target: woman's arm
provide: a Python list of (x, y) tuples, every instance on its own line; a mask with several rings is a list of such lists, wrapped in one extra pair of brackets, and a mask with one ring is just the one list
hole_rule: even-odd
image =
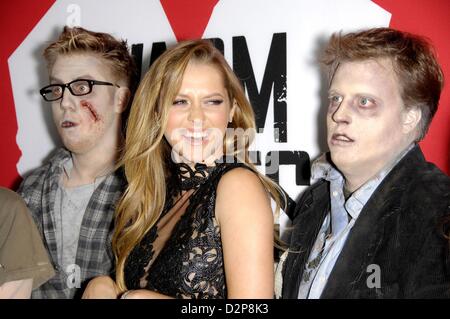
[(269, 196), (256, 174), (244, 168), (237, 168), (225, 174), (218, 185), (216, 203), (216, 217), (220, 225), (223, 248), (228, 298), (273, 298), (274, 290), (274, 259), (273, 254), (274, 232), (273, 215)]
[(140, 289), (136, 290), (131, 290), (126, 292), (122, 295), (122, 299), (173, 299), (172, 297), (155, 292), (150, 290), (143, 289)]
[(116, 284), (111, 277), (107, 276), (99, 276), (89, 281), (89, 282), (83, 294), (82, 299), (117, 299), (119, 294), (119, 290)]
[[(115, 282), (108, 276), (100, 276), (91, 280), (88, 284), (83, 294), (82, 299), (117, 299), (119, 296), (119, 291), (117, 286)], [(139, 289), (137, 290), (130, 290), (121, 295), (123, 299), (171, 299), (173, 298), (159, 293), (144, 289)]]

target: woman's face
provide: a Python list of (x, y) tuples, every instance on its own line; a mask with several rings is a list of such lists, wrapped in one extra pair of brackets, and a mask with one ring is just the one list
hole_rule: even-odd
[(221, 72), (214, 66), (209, 64), (190, 62), (185, 71), (180, 89), (170, 108), (164, 136), (172, 147), (172, 161), (177, 162), (183, 162), (193, 165), (197, 163), (210, 164), (223, 155), (223, 139), (228, 123), (233, 117), (234, 109), (228, 95)]

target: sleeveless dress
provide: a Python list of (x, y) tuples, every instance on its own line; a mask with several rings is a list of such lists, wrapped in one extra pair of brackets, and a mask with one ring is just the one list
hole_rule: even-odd
[(157, 223), (145, 234), (140, 243), (131, 252), (126, 261), (124, 270), (125, 282), (128, 289), (148, 289), (177, 298), (226, 298), (227, 294), (220, 229), (215, 216), (215, 206), (217, 191), (217, 186), (223, 174), (235, 168), (240, 167), (251, 169), (246, 165), (235, 160), (230, 163), (224, 159), (215, 162), (215, 167), (197, 163), (194, 170), (186, 164), (178, 164), (170, 163), (172, 173), (167, 183), (167, 193), (165, 207)]

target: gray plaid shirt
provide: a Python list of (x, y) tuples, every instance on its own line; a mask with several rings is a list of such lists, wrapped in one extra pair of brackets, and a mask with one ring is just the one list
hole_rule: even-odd
[(103, 275), (110, 275), (114, 267), (114, 259), (111, 247), (111, 238), (114, 224), (113, 220), (116, 204), (123, 192), (125, 185), (125, 178), (118, 172), (110, 173), (95, 189), (84, 214), (80, 230), (74, 273), (68, 276), (63, 270), (58, 268), (58, 255), (55, 231), (55, 217), (54, 207), (56, 194), (63, 169), (63, 164), (71, 155), (66, 149), (59, 149), (47, 164), (35, 170), (23, 180), (17, 192), (24, 198), (38, 227), (46, 247), (56, 270), (56, 275), (37, 289), (33, 291), (32, 298), (73, 298), (81, 292), (89, 280), (96, 276)]

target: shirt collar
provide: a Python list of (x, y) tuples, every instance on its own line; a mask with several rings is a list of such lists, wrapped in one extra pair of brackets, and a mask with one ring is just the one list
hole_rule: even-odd
[(313, 163), (311, 169), (311, 178), (315, 180), (322, 179), (324, 179), (328, 181), (339, 179), (343, 175), (329, 162), (327, 157), (328, 153), (324, 153), (316, 159)]
[[(322, 154), (318, 159), (313, 162), (311, 170), (311, 179), (324, 179), (330, 182), (332, 190), (331, 196), (339, 198), (337, 206), (344, 205), (347, 212), (354, 220), (358, 217), (361, 211), (376, 189), (393, 168), (416, 144), (412, 143), (404, 150), (392, 161), (389, 163), (372, 178), (369, 180), (353, 193), (346, 202), (343, 197), (344, 176), (329, 162), (327, 153)], [(338, 194), (333, 194), (334, 192), (338, 192)]]
[[(63, 173), (67, 179), (70, 179), (71, 174), (73, 167), (73, 158), (71, 153), (70, 156), (62, 158), (60, 165), (61, 165), (63, 172)], [(96, 185), (95, 187), (99, 184), (113, 171), (111, 168), (107, 168), (104, 172), (100, 173), (94, 180), (94, 185)], [(63, 175), (61, 175), (61, 179), (60, 182), (62, 183), (63, 179)]]
[[(311, 169), (311, 179), (315, 180), (322, 179), (329, 181), (335, 180), (343, 177), (343, 175), (332, 165), (328, 159), (329, 152), (321, 154), (313, 163)], [(376, 174), (372, 179), (383, 179), (402, 158), (415, 146), (415, 143), (412, 143), (404, 150), (391, 162), (385, 165), (385, 167)]]

